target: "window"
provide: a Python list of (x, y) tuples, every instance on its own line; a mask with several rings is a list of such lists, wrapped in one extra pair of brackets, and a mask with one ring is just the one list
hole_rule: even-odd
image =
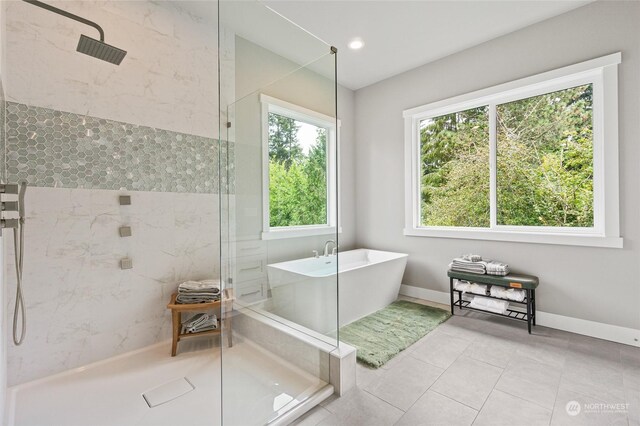
[(421, 166), (420, 177), (421, 203), (420, 207), (421, 219), (420, 226), (488, 227), (490, 223), (489, 146), (489, 118), (487, 105), (424, 119), (419, 121)]
[(336, 222), (335, 205), (336, 119), (265, 95), (261, 95), (263, 114), (263, 157), (264, 183), (263, 200), (264, 212), (263, 239), (269, 239), (334, 233)]
[(406, 179), (406, 235), (621, 247), (622, 240), (619, 236), (617, 147), (617, 65), (621, 59), (620, 53), (601, 58), (443, 101), (405, 111)]

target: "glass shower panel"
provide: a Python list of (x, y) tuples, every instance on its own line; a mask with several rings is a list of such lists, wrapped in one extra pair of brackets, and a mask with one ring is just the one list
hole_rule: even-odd
[(228, 327), (223, 331), (232, 336), (233, 346), (222, 346), (222, 383), (223, 425), (242, 425), (283, 422), (297, 408), (331, 389), (330, 352), (337, 347), (337, 247), (338, 243), (337, 168), (338, 123), (336, 119), (336, 56), (329, 46), (257, 2), (220, 2), (220, 62), (221, 147), (228, 153), (220, 167), (229, 188), (221, 192), (222, 282), (234, 295), (233, 308), (225, 311), (223, 319)]

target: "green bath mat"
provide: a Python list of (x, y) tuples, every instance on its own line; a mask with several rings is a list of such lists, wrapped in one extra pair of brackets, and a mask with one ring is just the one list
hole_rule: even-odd
[(370, 368), (378, 368), (402, 351), (430, 332), (441, 323), (447, 320), (450, 316), (450, 312), (437, 308), (402, 300), (395, 302), (383, 309), (340, 328), (340, 340), (357, 348), (357, 360)]

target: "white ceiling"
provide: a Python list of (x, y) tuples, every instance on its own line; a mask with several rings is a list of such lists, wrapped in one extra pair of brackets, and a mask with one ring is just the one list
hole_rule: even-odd
[[(454, 0), (440, 1), (425, 0), (419, 1), (389, 0), (383, 1), (331, 0), (264, 0), (263, 3), (326, 42), (338, 48), (338, 80), (344, 86), (356, 90), (416, 67), (563, 13), (586, 4), (593, 0), (514, 0), (492, 1), (479, 0), (459, 1)], [(282, 55), (286, 49), (283, 44), (289, 44), (289, 51), (299, 52), (287, 55), (294, 60), (303, 48), (295, 45), (299, 40), (289, 37), (287, 43), (280, 41), (271, 43), (263, 30), (255, 24), (246, 27), (244, 36)], [(366, 44), (359, 52), (348, 49), (347, 43), (355, 37), (360, 37)], [(183, 7), (197, 2), (183, 2)], [(190, 11), (196, 15), (199, 11), (194, 8)], [(224, 4), (220, 7), (224, 15)], [(207, 20), (213, 17), (202, 16)]]

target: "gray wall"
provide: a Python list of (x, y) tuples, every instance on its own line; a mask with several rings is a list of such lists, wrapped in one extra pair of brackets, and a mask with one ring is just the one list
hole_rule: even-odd
[[(640, 274), (640, 225), (638, 218), (640, 199), (638, 187), (640, 77), (640, 2), (597, 2), (401, 74), (356, 92), (356, 166), (357, 242), (360, 246), (406, 252), (410, 256), (403, 283), (438, 291), (448, 291), (446, 272), (450, 259), (462, 253), (472, 252), (507, 262), (513, 269), (538, 275), (541, 281), (539, 311), (627, 327), (640, 328), (640, 286), (637, 281)], [(619, 69), (619, 86), (621, 235), (625, 238), (624, 249), (614, 249), (403, 236), (404, 218), (404, 181), (403, 110), (612, 53), (622, 51), (623, 61)]]

